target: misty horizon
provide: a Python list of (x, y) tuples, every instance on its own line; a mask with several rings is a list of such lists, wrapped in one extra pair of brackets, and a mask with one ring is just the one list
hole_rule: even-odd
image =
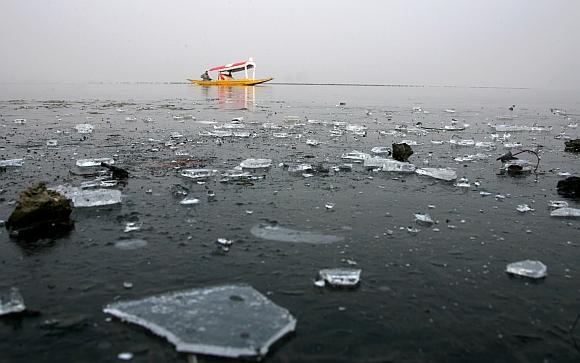
[(8, 0), (1, 5), (0, 46), (5, 56), (0, 60), (0, 83), (187, 82), (187, 78), (196, 78), (208, 67), (253, 58), (257, 64), (256, 77), (274, 77), (274, 83), (330, 83), (435, 86), (580, 89), (580, 74), (574, 70), (580, 62), (580, 50), (574, 47), (580, 27), (575, 18), (580, 12), (580, 3), (573, 1), (536, 2), (516, 1), (444, 1), (438, 2), (370, 1), (360, 4), (338, 1), (275, 3), (265, 1), (213, 2), (192, 3), (178, 0), (169, 4), (154, 1), (94, 2), (65, 0), (34, 3)]

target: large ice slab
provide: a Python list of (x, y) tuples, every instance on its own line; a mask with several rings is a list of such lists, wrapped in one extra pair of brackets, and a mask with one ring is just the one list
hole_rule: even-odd
[(101, 189), (87, 190), (76, 187), (64, 186), (61, 185), (55, 188), (50, 188), (64, 195), (68, 198), (72, 200), (74, 207), (89, 207), (113, 205), (121, 203), (121, 191), (117, 190)]
[(235, 358), (245, 356), (264, 356), (273, 343), (296, 328), (296, 320), (289, 311), (273, 303), (251, 286), (241, 284), (239, 285), (227, 285), (173, 292), (137, 300), (111, 303), (104, 308), (104, 312), (115, 316), (123, 320), (140, 325), (165, 338), (175, 345), (177, 351), (199, 354), (205, 354)]

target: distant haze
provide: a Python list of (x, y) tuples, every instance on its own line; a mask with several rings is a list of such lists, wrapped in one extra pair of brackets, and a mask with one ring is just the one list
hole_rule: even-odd
[(343, 82), (474, 86), (493, 86), (580, 89), (580, 1), (549, 0), (359, 1), (311, 1), (234, 0), (230, 1), (58, 0), (1, 0), (0, 5), (0, 82), (179, 81), (197, 77), (208, 67), (253, 57), (257, 63), (257, 77), (273, 76), (279, 82)]

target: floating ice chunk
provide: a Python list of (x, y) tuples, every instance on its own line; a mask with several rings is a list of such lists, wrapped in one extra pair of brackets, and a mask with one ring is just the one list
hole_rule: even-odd
[(133, 359), (134, 356), (133, 353), (129, 352), (121, 352), (123, 353), (119, 353), (117, 357), (120, 360), (129, 360)]
[(242, 131), (234, 131), (233, 134), (234, 137), (247, 138), (248, 138), (252, 135), (251, 134), (250, 132)]
[(420, 168), (415, 171), (418, 175), (422, 175), (432, 177), (438, 179), (447, 181), (451, 181), (457, 179), (457, 175), (455, 171), (450, 169), (440, 168)]
[(27, 120), (23, 118), (16, 118), (18, 119), (14, 119), (14, 123), (17, 124), (26, 124)]
[(114, 246), (119, 249), (124, 250), (133, 250), (145, 247), (148, 243), (146, 240), (140, 239), (123, 239), (116, 242), (115, 242)]
[(233, 120), (231, 121), (242, 122), (244, 119), (244, 117), (236, 117), (231, 119)]
[(22, 167), (24, 163), (24, 159), (9, 159), (5, 160), (0, 160), (0, 167)]
[(121, 203), (121, 191), (117, 190), (101, 189), (87, 190), (76, 187), (62, 186), (62, 185), (52, 189), (66, 196), (67, 198), (72, 200), (74, 207), (91, 207), (112, 205)]
[(411, 173), (415, 171), (417, 167), (413, 164), (406, 162), (402, 162), (395, 160), (391, 159), (387, 159), (383, 164), (382, 171), (387, 172), (392, 172)]
[(488, 158), (488, 155), (481, 153), (476, 153), (478, 154), (464, 156), (462, 157), (458, 157), (454, 158), (455, 161), (462, 162), (472, 161), (483, 160)]
[(549, 201), (548, 207), (553, 209), (564, 208), (565, 208), (569, 206), (567, 202), (565, 201)]
[(415, 218), (415, 220), (418, 224), (429, 225), (433, 224), (435, 222), (429, 214), (421, 214), (417, 213), (419, 214), (414, 214)]
[(95, 158), (91, 159), (80, 159), (76, 161), (76, 165), (79, 167), (89, 167), (100, 166), (102, 162), (109, 164), (115, 164), (114, 159), (110, 158)]
[(323, 269), (319, 271), (319, 274), (322, 279), (329, 284), (336, 287), (353, 287), (357, 285), (360, 281), (360, 277), (362, 270), (358, 269), (340, 268), (334, 269)]
[(397, 143), (400, 144), (406, 144), (410, 146), (415, 146), (419, 145), (416, 141), (412, 140), (401, 140), (401, 141)]
[(292, 165), (288, 167), (288, 172), (293, 175), (301, 175), (305, 172), (310, 171), (314, 170), (313, 169), (312, 165), (308, 164), (300, 164), (296, 165)]
[(77, 124), (75, 127), (78, 133), (83, 134), (93, 133), (94, 126), (90, 124)]
[(226, 285), (206, 288), (194, 289), (177, 292), (172, 292), (139, 300), (111, 303), (104, 308), (104, 312), (115, 316), (125, 321), (140, 325), (156, 334), (164, 337), (176, 346), (177, 351), (198, 354), (205, 354), (232, 358), (245, 357), (263, 357), (274, 342), (295, 329), (296, 321), (289, 311), (273, 303), (251, 286), (243, 285)]
[(137, 121), (137, 118), (133, 116), (127, 116), (126, 118), (125, 116), (125, 121), (132, 122)]
[(185, 198), (179, 202), (181, 203), (179, 204), (184, 205), (192, 205), (199, 204), (200, 200), (196, 198)]
[(476, 142), (475, 145), (475, 147), (480, 148), (487, 148), (492, 149), (490, 148), (495, 148), (495, 143), (491, 142)]
[(342, 154), (341, 158), (343, 159), (347, 159), (359, 162), (365, 161), (364, 160), (371, 157), (369, 154), (365, 153), (355, 150), (351, 151), (352, 152)]
[(143, 223), (141, 222), (127, 222), (125, 226), (124, 231), (125, 233), (140, 230), (141, 228)]
[(205, 169), (185, 169), (181, 171), (181, 176), (196, 180), (205, 180), (217, 174), (217, 170)]
[(451, 139), (449, 142), (449, 144), (456, 146), (473, 146), (475, 145), (475, 141), (471, 139)]
[(527, 260), (511, 263), (506, 266), (506, 272), (510, 274), (526, 277), (532, 278), (536, 279), (543, 278), (547, 275), (547, 266), (540, 262), (541, 261)]
[(0, 316), (8, 314), (21, 312), (26, 309), (23, 298), (17, 288), (13, 287), (6, 291), (0, 292)]
[(504, 148), (506, 148), (508, 149), (522, 147), (523, 145), (521, 143), (517, 142), (505, 142), (507, 143), (503, 143)]
[(317, 140), (312, 139), (308, 139), (304, 142), (308, 145), (313, 146), (317, 146), (321, 144), (321, 142)]
[(224, 238), (218, 238), (216, 242), (218, 244), (222, 246), (231, 246), (234, 242), (235, 241)]
[(343, 241), (343, 238), (338, 236), (321, 234), (316, 232), (296, 230), (279, 226), (280, 225), (264, 224), (259, 224), (251, 228), (250, 232), (256, 237), (269, 240), (284, 242), (309, 243), (314, 244), (325, 244)]
[(240, 123), (223, 123), (225, 124), (218, 125), (214, 125), (213, 128), (216, 129), (240, 129), (245, 128), (245, 125)]
[(58, 140), (56, 139), (50, 139), (46, 141), (46, 146), (50, 148), (51, 147), (53, 148), (58, 146)]
[(565, 207), (563, 208), (559, 208), (554, 210), (550, 213), (550, 216), (555, 217), (576, 218), (580, 217), (580, 209)]
[(286, 139), (290, 137), (290, 135), (286, 132), (275, 132), (271, 135), (274, 137), (278, 139)]
[(446, 109), (445, 112), (448, 113), (454, 113), (457, 112), (453, 109)]
[(240, 167), (244, 169), (263, 169), (271, 167), (272, 161), (271, 159), (246, 159), (240, 163)]
[(456, 187), (469, 188), (471, 187), (471, 184), (470, 184), (468, 179), (464, 177), (460, 179), (456, 185)]
[(552, 127), (536, 126), (512, 125), (493, 125), (492, 128), (494, 128), (496, 132), (511, 132), (532, 131), (550, 131)]
[(535, 211), (529, 205), (525, 204), (521, 204), (516, 207), (516, 210), (521, 213), (524, 213), (530, 211)]
[(377, 147), (373, 147), (370, 151), (374, 154), (381, 155), (390, 154), (390, 148), (384, 146), (381, 146)]

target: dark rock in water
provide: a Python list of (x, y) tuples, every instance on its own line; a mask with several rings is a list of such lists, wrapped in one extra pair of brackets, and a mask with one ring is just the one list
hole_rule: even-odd
[(6, 227), (10, 231), (10, 235), (19, 239), (30, 240), (36, 240), (43, 237), (50, 237), (71, 230), (74, 224), (70, 217), (73, 207), (72, 201), (59, 193), (51, 190), (47, 189), (44, 183), (39, 183), (21, 192), (16, 207), (6, 222)]
[(412, 149), (408, 144), (404, 143), (393, 143), (392, 146), (392, 156), (395, 160), (403, 162), (407, 162), (409, 157), (413, 154), (413, 150)]
[(565, 142), (565, 151), (571, 152), (580, 153), (580, 139), (573, 139), (575, 140), (570, 140)]
[(112, 171), (112, 175), (113, 179), (120, 180), (124, 180), (128, 178), (129, 177), (129, 173), (125, 170), (119, 167), (103, 162), (101, 162), (101, 166), (105, 167), (110, 170)]
[(558, 182), (557, 185), (557, 193), (566, 197), (575, 198), (580, 198), (580, 177), (572, 176)]

